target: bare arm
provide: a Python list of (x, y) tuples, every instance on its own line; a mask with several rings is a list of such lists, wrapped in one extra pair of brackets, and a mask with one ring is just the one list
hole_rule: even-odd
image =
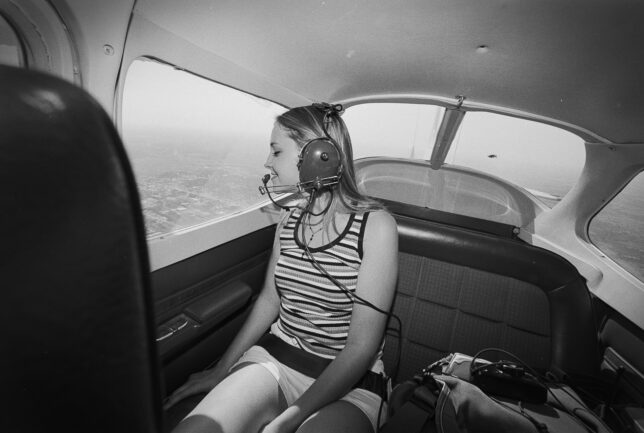
[(280, 227), (278, 227), (273, 244), (273, 249), (270, 257), (263, 287), (251, 310), (249, 316), (240, 330), (235, 337), (218, 363), (216, 368), (220, 370), (222, 374), (226, 374), (229, 369), (241, 356), (250, 347), (264, 334), (277, 317), (279, 312), (279, 298), (275, 286), (274, 273), (280, 250), (279, 239)]
[[(305, 393), (290, 407), (274, 420), (270, 430), (281, 431), (293, 431), (312, 414), (324, 406), (337, 400), (347, 393), (369, 368), (383, 337), (388, 317), (369, 307), (355, 303), (353, 309), (346, 346)], [(369, 217), (363, 242), (363, 258), (358, 278), (356, 294), (383, 310), (389, 311), (394, 297), (397, 272), (398, 236), (395, 222), (392, 216), (385, 212), (376, 212)]]
[(168, 408), (187, 396), (209, 391), (227, 375), (228, 371), (247, 349), (251, 347), (275, 320), (279, 312), (279, 297), (275, 288), (274, 275), (275, 266), (279, 257), (280, 249), (279, 237), (284, 219), (276, 228), (272, 251), (269, 261), (263, 287), (251, 310), (250, 314), (237, 334), (217, 364), (213, 369), (192, 375), (188, 381), (174, 392), (168, 399), (164, 406)]

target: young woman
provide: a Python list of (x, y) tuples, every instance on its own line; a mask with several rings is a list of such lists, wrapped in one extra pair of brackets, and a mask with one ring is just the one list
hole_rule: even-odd
[[(246, 322), (214, 369), (193, 376), (170, 397), (166, 407), (189, 395), (210, 391), (207, 395), (175, 429), (173, 433), (192, 432), (301, 432), (373, 432), (386, 411), (381, 404), (384, 387), (384, 369), (381, 359), (385, 329), (394, 294), (397, 274), (397, 231), (394, 219), (376, 202), (360, 194), (355, 183), (350, 137), (340, 115), (341, 107), (324, 104), (293, 108), (277, 118), (271, 137), (270, 152), (264, 167), (270, 170), (273, 187), (301, 185), (301, 199), (298, 205), (287, 211), (277, 229), (264, 286)], [(300, 177), (327, 163), (333, 164), (334, 157), (340, 159), (339, 174), (321, 182), (300, 183), (314, 180)], [(302, 156), (316, 148), (320, 160), (313, 159), (313, 170)]]

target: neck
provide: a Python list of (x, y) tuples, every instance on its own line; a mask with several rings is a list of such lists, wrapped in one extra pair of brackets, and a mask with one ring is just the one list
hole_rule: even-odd
[(326, 190), (316, 194), (315, 200), (312, 204), (310, 211), (314, 214), (320, 214), (326, 210), (330, 210), (329, 206), (329, 202), (333, 197), (330, 191)]

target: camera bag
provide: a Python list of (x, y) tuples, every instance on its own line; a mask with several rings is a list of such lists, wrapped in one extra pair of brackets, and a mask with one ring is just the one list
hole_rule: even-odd
[(420, 432), (458, 433), (466, 432), (497, 433), (588, 433), (610, 433), (610, 429), (590, 410), (569, 386), (559, 383), (540, 383), (538, 378), (526, 373), (521, 366), (505, 361), (496, 364), (480, 359), (472, 368), (472, 357), (455, 353), (427, 367), (413, 378), (396, 386), (389, 401), (389, 420), (381, 430), (382, 433), (405, 432), (413, 433)]

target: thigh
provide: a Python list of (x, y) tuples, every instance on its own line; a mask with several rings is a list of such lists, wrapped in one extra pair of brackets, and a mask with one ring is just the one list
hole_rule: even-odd
[(297, 433), (326, 433), (330, 432), (337, 433), (373, 433), (373, 428), (371, 423), (365, 414), (356, 406), (346, 401), (339, 400), (326, 406), (310, 417), (298, 428)]
[(189, 432), (194, 433), (204, 432), (215, 433), (257, 432), (261, 427), (269, 422), (285, 409), (286, 403), (277, 381), (267, 369), (259, 364), (249, 363), (240, 366), (215, 387), (173, 431), (173, 433)]

